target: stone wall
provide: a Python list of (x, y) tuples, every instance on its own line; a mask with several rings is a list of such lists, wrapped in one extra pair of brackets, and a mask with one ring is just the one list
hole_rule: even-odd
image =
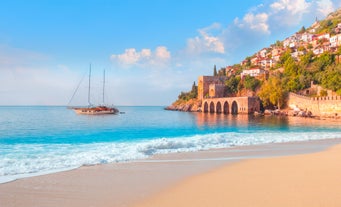
[(226, 97), (224, 98), (214, 98), (204, 99), (202, 103), (202, 112), (207, 113), (216, 113), (235, 114), (249, 114), (255, 112), (260, 112), (260, 100), (256, 97)]
[(313, 115), (318, 116), (341, 116), (341, 96), (337, 96), (317, 97), (313, 97), (313, 98), (292, 93), (290, 93), (288, 97), (287, 103), (290, 108), (299, 108), (300, 110), (311, 111)]
[(228, 77), (222, 76), (199, 76), (198, 81), (198, 99), (200, 100), (204, 99), (204, 98), (209, 96), (209, 92), (210, 84), (224, 84)]
[(225, 85), (223, 84), (210, 84), (209, 87), (209, 97), (212, 98), (219, 98), (224, 97), (224, 95)]

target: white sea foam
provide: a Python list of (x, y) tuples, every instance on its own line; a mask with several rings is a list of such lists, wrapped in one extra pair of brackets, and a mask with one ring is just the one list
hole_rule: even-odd
[(211, 149), (214, 148), (225, 148), (233, 146), (253, 145), (269, 143), (276, 143), (311, 140), (338, 138), (341, 137), (340, 133), (330, 132), (264, 132), (250, 133), (231, 132), (227, 133), (219, 133), (193, 136), (189, 137), (163, 138), (148, 140), (142, 140), (134, 142), (106, 143), (82, 144), (72, 145), (74, 144), (51, 144), (47, 145), (39, 144), (24, 144), (1, 146), (0, 163), (0, 183), (6, 182), (24, 177), (33, 176), (71, 169), (86, 165), (102, 164), (113, 162), (121, 162), (147, 158), (155, 154), (161, 154), (181, 152), (187, 152)]

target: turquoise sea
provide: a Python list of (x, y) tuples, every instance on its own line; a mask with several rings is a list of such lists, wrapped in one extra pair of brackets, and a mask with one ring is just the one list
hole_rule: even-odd
[(7, 182), (19, 178), (73, 169), (85, 165), (90, 165), (114, 162), (123, 162), (146, 158), (156, 154), (205, 150), (215, 148), (226, 148), (234, 146), (249, 145), (335, 138), (341, 138), (341, 129), (340, 122), (330, 122), (299, 118), (293, 119), (274, 117), (256, 117), (244, 115), (223, 115), (166, 111), (161, 107), (117, 107), (125, 114), (92, 116), (86, 115), (78, 115), (65, 107), (37, 106), (1, 106), (0, 111), (0, 182)]

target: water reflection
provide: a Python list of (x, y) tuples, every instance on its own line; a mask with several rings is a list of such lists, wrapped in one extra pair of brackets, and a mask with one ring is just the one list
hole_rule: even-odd
[(259, 116), (238, 114), (238, 115), (225, 114), (205, 113), (195, 113), (194, 116), (196, 120), (196, 125), (200, 128), (204, 129), (211, 128), (232, 128), (236, 127), (240, 128), (269, 129), (275, 129), (286, 130), (302, 128), (302, 129), (323, 128), (330, 128), (339, 129), (341, 126), (340, 121), (332, 120), (321, 120), (309, 118), (294, 117), (278, 116)]
[(289, 129), (290, 125), (295, 126), (294, 122), (289, 122), (290, 119), (287, 117), (265, 116), (259, 116), (239, 114), (238, 115), (224, 114), (197, 113), (195, 115), (197, 127), (205, 129), (206, 128), (256, 128), (254, 129), (261, 128), (266, 128)]

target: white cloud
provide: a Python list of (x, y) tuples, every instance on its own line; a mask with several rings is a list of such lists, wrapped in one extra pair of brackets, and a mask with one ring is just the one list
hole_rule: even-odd
[(305, 14), (311, 12), (311, 7), (312, 3), (305, 0), (278, 0), (271, 4), (270, 3), (269, 9), (267, 13), (269, 14), (269, 19), (271, 19), (271, 23), (270, 24), (276, 28), (283, 28), (294, 26), (301, 24), (301, 22)]
[(212, 53), (216, 53), (223, 54), (225, 53), (225, 49), (224, 44), (221, 39), (217, 36), (212, 35), (209, 33), (215, 30), (220, 30), (221, 27), (220, 24), (215, 23), (210, 26), (205, 28), (203, 28), (198, 30), (199, 34), (200, 35), (193, 38), (188, 39), (186, 51), (190, 54)]
[(147, 51), (148, 51), (147, 49), (143, 49), (141, 52), (137, 52), (135, 48), (129, 48), (128, 50), (127, 48), (123, 54), (115, 55), (114, 53), (111, 57), (112, 60), (117, 59), (120, 63), (124, 64), (128, 64), (128, 65), (137, 63), (141, 58), (146, 58)]
[(251, 13), (247, 13), (243, 18), (242, 20), (239, 20), (237, 17), (234, 21), (234, 22), (237, 26), (241, 28), (248, 29), (266, 34), (270, 34), (269, 26), (267, 22), (268, 20), (268, 14), (264, 13), (255, 14)]
[(317, 1), (317, 11), (323, 15), (324, 16), (326, 16), (330, 13), (334, 11), (335, 9), (333, 2), (330, 0), (319, 0), (321, 1)]
[(171, 55), (169, 51), (168, 51), (166, 47), (162, 46), (158, 47), (157, 46), (155, 53), (155, 57), (157, 60), (164, 61), (168, 61), (171, 57)]
[(282, 11), (286, 11), (294, 15), (297, 14), (301, 14), (307, 12), (307, 11), (309, 7), (310, 3), (304, 0), (280, 0), (275, 2), (270, 5), (270, 9), (271, 7), (275, 13)]
[(148, 66), (153, 65), (162, 66), (166, 64), (171, 58), (171, 54), (165, 46), (160, 46), (155, 49), (155, 53), (154, 51), (153, 53), (151, 49), (142, 49), (140, 52), (133, 48), (126, 49), (124, 53), (120, 54), (115, 54), (111, 55), (110, 59), (113, 61), (125, 66), (137, 65), (142, 66)]

